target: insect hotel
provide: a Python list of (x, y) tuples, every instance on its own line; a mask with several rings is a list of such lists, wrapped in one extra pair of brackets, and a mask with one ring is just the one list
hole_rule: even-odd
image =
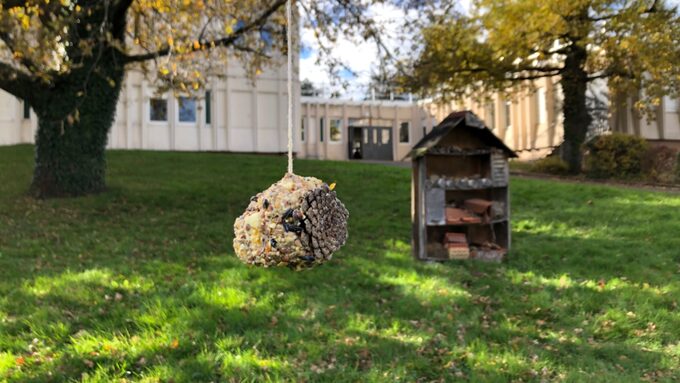
[(475, 259), (490, 261), (502, 261), (510, 248), (510, 223), (509, 219), (510, 205), (508, 185), (509, 179), (508, 159), (516, 156), (476, 115), (469, 111), (453, 112), (417, 143), (409, 154), (413, 162), (412, 193), (413, 249), (415, 258), (422, 260)]

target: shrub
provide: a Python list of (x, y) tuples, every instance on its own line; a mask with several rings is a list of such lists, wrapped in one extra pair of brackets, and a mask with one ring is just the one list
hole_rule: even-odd
[(667, 183), (671, 183), (675, 182), (678, 157), (677, 151), (666, 146), (655, 146), (649, 148), (644, 154), (642, 162), (642, 172), (646, 179), (654, 182)]
[(585, 144), (586, 154), (586, 173), (589, 177), (596, 178), (611, 178), (628, 179), (641, 177), (642, 160), (649, 147), (648, 143), (642, 138), (630, 135), (615, 133), (610, 135), (604, 135), (596, 137)]
[(530, 170), (534, 172), (550, 174), (559, 175), (564, 175), (569, 173), (569, 165), (563, 160), (556, 156), (550, 156), (535, 161), (531, 163)]

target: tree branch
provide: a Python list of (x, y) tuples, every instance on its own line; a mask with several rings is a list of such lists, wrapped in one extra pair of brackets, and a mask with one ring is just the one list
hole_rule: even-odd
[(587, 77), (588, 81), (616, 76), (617, 76), (629, 79), (634, 79), (635, 77), (632, 73), (628, 72), (619, 71), (612, 69), (608, 69), (603, 71), (598, 74), (594, 74)]
[(27, 0), (4, 0), (0, 2), (2, 5), (3, 9), (9, 9), (19, 7), (23, 7), (29, 4)]
[[(195, 52), (201, 50), (204, 46), (209, 47), (228, 46), (234, 43), (237, 39), (260, 26), (275, 12), (280, 8), (285, 5), (286, 0), (276, 0), (268, 9), (255, 19), (249, 23), (237, 29), (230, 35), (222, 38), (209, 41), (199, 41), (201, 47), (197, 48), (191, 48), (190, 52)], [(134, 55), (125, 55), (123, 59), (124, 63), (129, 63), (145, 61), (168, 55), (170, 53), (171, 49), (169, 45), (165, 45), (157, 51), (144, 54)]]
[(30, 99), (32, 92), (32, 85), (34, 82), (34, 78), (6, 63), (0, 61), (0, 88), (17, 97), (23, 99)]
[(233, 44), (232, 46), (234, 49), (239, 51), (251, 53), (257, 56), (259, 56), (267, 59), (271, 59), (273, 57), (261, 51), (248, 46), (237, 44)]
[[(586, 19), (589, 21), (595, 22), (607, 20), (615, 18), (621, 16), (621, 13), (613, 13), (615, 14), (610, 14), (597, 17), (587, 17)], [(641, 15), (644, 14), (653, 13), (657, 11), (656, 5), (657, 7), (658, 0), (654, 0), (651, 5), (640, 13)]]

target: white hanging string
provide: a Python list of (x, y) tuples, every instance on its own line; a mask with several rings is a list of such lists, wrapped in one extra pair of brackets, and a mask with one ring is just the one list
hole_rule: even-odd
[(288, 173), (293, 175), (293, 131), (294, 117), (293, 113), (294, 109), (293, 99), (293, 84), (292, 80), (293, 70), (293, 46), (292, 39), (293, 35), (292, 31), (293, 27), (292, 18), (292, 0), (288, 0), (286, 8), (287, 14), (287, 81), (288, 103), (288, 148)]

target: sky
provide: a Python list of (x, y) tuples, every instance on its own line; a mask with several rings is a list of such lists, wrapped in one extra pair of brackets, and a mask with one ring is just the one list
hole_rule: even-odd
[[(340, 73), (340, 77), (352, 85), (345, 90), (339, 85), (333, 85), (327, 70), (324, 66), (316, 63), (318, 56), (317, 44), (313, 34), (312, 30), (303, 28), (301, 32), (302, 40), (302, 46), (300, 58), (300, 80), (308, 79), (313, 82), (317, 88), (325, 90), (327, 96), (334, 91), (338, 91), (342, 94), (342, 98), (351, 99), (361, 99), (368, 94), (368, 85), (372, 71), (377, 71), (378, 64), (377, 49), (374, 42), (363, 42), (359, 44), (340, 37), (333, 50), (335, 57), (342, 58), (344, 63), (351, 67), (351, 72), (345, 71)], [(391, 4), (376, 4), (369, 9), (369, 16), (385, 28), (384, 41), (390, 49), (398, 42), (389, 39), (389, 36), (397, 36), (399, 25), (406, 15), (403, 10)], [(461, 0), (460, 5), (462, 11), (468, 9), (471, 0)]]

